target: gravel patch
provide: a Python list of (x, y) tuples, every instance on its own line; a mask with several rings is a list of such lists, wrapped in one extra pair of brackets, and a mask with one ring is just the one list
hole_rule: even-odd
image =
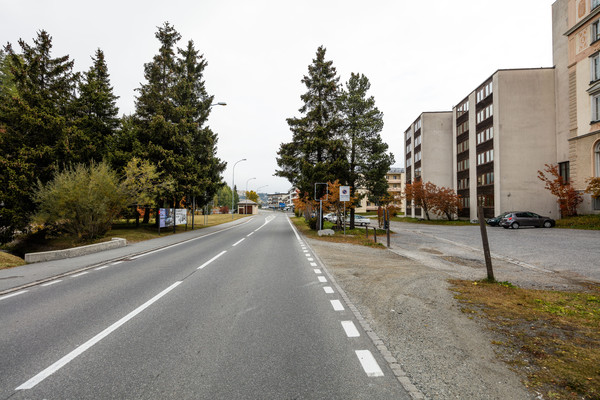
[[(398, 254), (391, 251), (358, 246), (307, 239), (310, 245), (362, 315), (388, 350), (399, 365), (391, 365), (397, 370), (401, 368), (398, 375), (406, 374), (405, 383), (414, 385), (428, 399), (527, 399), (534, 398), (525, 388), (517, 375), (496, 357), (491, 341), (499, 339), (460, 310), (461, 306), (450, 291), (448, 279), (461, 277), (465, 279), (480, 279), (485, 277), (485, 266), (471, 259), (431, 246), (422, 251), (411, 251), (408, 257), (403, 254), (402, 249), (394, 249)], [(417, 253), (422, 259), (415, 259)]]

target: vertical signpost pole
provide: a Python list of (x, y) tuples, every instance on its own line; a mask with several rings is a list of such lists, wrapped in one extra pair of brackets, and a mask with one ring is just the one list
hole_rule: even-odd
[(348, 186), (340, 186), (339, 200), (343, 202), (344, 202), (344, 213), (343, 217), (344, 231), (344, 236), (346, 233), (345, 215), (346, 203), (348, 201), (350, 201), (350, 187)]

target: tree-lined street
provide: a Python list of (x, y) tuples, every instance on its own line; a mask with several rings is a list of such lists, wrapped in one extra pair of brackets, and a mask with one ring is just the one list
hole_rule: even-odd
[[(0, 297), (1, 328), (0, 398), (262, 398), (409, 398), (352, 313), (339, 294), (310, 251), (295, 233), (285, 215), (266, 213), (234, 228), (183, 243), (97, 267), (75, 275)], [(361, 336), (355, 338), (348, 325), (355, 327)], [(367, 361), (370, 354), (376, 364)]]

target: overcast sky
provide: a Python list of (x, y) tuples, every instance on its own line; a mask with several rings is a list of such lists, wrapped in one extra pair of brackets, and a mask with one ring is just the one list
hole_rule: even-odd
[(327, 49), (327, 59), (332, 60), (342, 83), (346, 84), (351, 72), (364, 73), (371, 82), (371, 93), (384, 116), (383, 140), (388, 143), (398, 166), (404, 166), (402, 134), (422, 111), (448, 111), (498, 69), (552, 67), (551, 5), (555, 0), (432, 0), (428, 1), (386, 0), (361, 1), (353, 0), (254, 0), (136, 1), (0, 0), (0, 41), (11, 42), (17, 51), (19, 37), (30, 43), (40, 29), (45, 29), (53, 38), (53, 57), (71, 55), (77, 71), (87, 71), (96, 48), (104, 51), (121, 114), (134, 112), (135, 89), (143, 82), (143, 64), (152, 60), (160, 45), (153, 34), (167, 20), (182, 35), (181, 48), (191, 39), (209, 63), (204, 75), (208, 92), (229, 105), (213, 109), (208, 125), (219, 135), (218, 156), (229, 164), (223, 178), (231, 185), (233, 163), (243, 158), (247, 158), (234, 169), (237, 188), (270, 192), (286, 191), (291, 186), (287, 180), (272, 176), (277, 168), (276, 153), (281, 143), (292, 140), (286, 118), (299, 116), (300, 96), (306, 90), (301, 81), (321, 44)]

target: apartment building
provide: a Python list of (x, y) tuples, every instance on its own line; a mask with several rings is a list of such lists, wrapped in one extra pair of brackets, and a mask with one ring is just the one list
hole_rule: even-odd
[[(555, 105), (555, 74), (553, 68), (498, 70), (455, 106), (452, 112), (453, 181), (452, 186), (461, 197), (463, 209), (458, 216), (464, 218), (477, 219), (477, 206), (483, 204), (485, 217), (492, 217), (504, 211), (527, 210), (558, 218), (556, 199), (544, 188), (544, 184), (537, 177), (537, 170), (543, 170), (545, 164), (555, 163), (557, 151)], [(428, 157), (423, 163), (430, 162)], [(430, 179), (424, 176), (425, 181)]]
[[(404, 133), (406, 183), (413, 183), (417, 178), (425, 182), (431, 182), (438, 186), (443, 187), (453, 188), (453, 111), (443, 112), (424, 112), (414, 121)], [(417, 218), (422, 217), (422, 209), (406, 203), (406, 216)], [(430, 216), (435, 219), (435, 214)]]
[[(562, 176), (572, 184), (576, 190), (583, 191), (587, 186), (586, 181), (592, 177), (600, 177), (600, 0), (558, 0), (552, 4), (553, 26), (553, 59), (556, 71), (556, 128), (557, 158)], [(584, 194), (584, 200), (579, 209), (580, 213), (600, 213), (600, 199), (593, 200), (589, 194)]]
[[(404, 168), (390, 168), (385, 177), (388, 184), (388, 192), (402, 194), (405, 186), (405, 172)], [(377, 211), (378, 207), (378, 204), (369, 201), (366, 195), (361, 201), (359, 206), (356, 207), (355, 211), (359, 213), (373, 211)], [(403, 200), (394, 205), (400, 207), (401, 211), (405, 212), (405, 201)], [(366, 190), (358, 188), (358, 192), (361, 194), (366, 194)]]

